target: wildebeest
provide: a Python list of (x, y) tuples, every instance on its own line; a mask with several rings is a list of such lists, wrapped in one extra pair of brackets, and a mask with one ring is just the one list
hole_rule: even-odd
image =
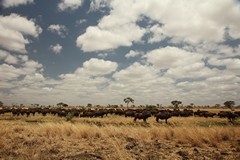
[(128, 110), (126, 111), (125, 112), (125, 117), (134, 117), (134, 116), (136, 112), (135, 110)]
[(167, 120), (172, 117), (172, 114), (168, 111), (161, 111), (163, 112), (159, 112), (159, 113), (155, 115), (157, 123), (158, 121), (159, 123), (159, 119), (164, 120), (165, 120), (165, 123), (167, 123)]
[(213, 117), (218, 114), (212, 112), (206, 111), (196, 110), (198, 111), (194, 112), (195, 117), (196, 116), (208, 118), (209, 117)]
[(218, 114), (219, 117), (222, 118), (226, 118), (231, 122), (232, 122), (239, 116), (233, 112), (229, 111), (220, 111)]
[(146, 121), (150, 116), (151, 118), (151, 112), (147, 111), (143, 111), (141, 112), (135, 113), (134, 117), (134, 121), (136, 121), (138, 119), (143, 119), (144, 122), (146, 122)]

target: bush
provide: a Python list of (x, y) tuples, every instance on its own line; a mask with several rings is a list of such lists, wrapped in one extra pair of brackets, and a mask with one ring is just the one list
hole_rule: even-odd
[(74, 117), (74, 113), (72, 112), (68, 112), (66, 116), (66, 121), (71, 121), (73, 118)]
[(154, 105), (148, 105), (147, 104), (146, 109), (151, 109), (149, 110), (155, 109), (158, 107)]

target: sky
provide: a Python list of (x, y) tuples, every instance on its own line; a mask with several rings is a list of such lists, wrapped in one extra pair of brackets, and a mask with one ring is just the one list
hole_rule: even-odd
[(7, 105), (29, 104), (55, 105), (60, 102), (75, 106), (91, 104), (96, 105), (117, 105), (124, 104), (123, 98), (132, 97), (135, 105), (152, 105), (157, 104), (170, 105), (173, 100), (183, 101), (183, 105), (193, 104), (202, 106), (220, 104), (230, 100), (235, 101), (236, 105), (240, 105), (240, 0), (178, 0), (83, 0), (0, 0), (0, 100)]

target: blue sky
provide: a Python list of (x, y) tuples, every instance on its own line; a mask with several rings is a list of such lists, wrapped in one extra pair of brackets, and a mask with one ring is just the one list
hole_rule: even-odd
[(0, 6), (0, 93), (1, 101), (8, 105), (15, 104), (30, 104), (37, 103), (45, 105), (54, 105), (61, 101), (71, 105), (85, 105), (89, 103), (96, 105), (123, 104), (123, 99), (129, 96), (134, 99), (136, 105), (157, 104), (170, 105), (172, 100), (181, 100), (185, 106), (192, 103), (198, 105), (209, 105), (222, 104), (228, 100), (234, 100), (239, 106), (240, 100), (240, 9), (240, 3), (236, 0), (208, 0), (200, 2), (195, 0), (189, 2), (168, 0), (164, 1), (152, 0), (147, 1), (141, 0), (130, 0), (126, 1), (118, 0), (50, 0), (2, 0)]

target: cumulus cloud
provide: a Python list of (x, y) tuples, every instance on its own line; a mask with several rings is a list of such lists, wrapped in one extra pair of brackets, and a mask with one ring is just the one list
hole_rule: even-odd
[(222, 66), (226, 67), (226, 70), (233, 72), (237, 75), (240, 75), (240, 59), (236, 58), (226, 58), (222, 59), (210, 58), (208, 61), (209, 64), (216, 66)]
[(22, 73), (22, 71), (20, 69), (16, 68), (12, 65), (5, 64), (1, 64), (0, 71), (1, 75), (0, 73), (0, 77), (2, 81), (7, 80), (12, 80), (18, 78)]
[(11, 64), (17, 64), (18, 62), (18, 58), (12, 55), (8, 52), (3, 50), (0, 50), (0, 59), (3, 59), (6, 63)]
[(60, 44), (55, 44), (57, 45), (51, 45), (50, 48), (55, 54), (57, 54), (61, 52), (63, 48)]
[(1, 3), (2, 6), (6, 8), (12, 7), (16, 7), (20, 5), (24, 5), (34, 3), (34, 0), (3, 0)]
[(14, 56), (10, 55), (8, 55), (5, 60), (6, 63), (11, 64), (17, 64), (18, 62), (18, 58)]
[(109, 74), (116, 70), (118, 66), (119, 65), (115, 62), (103, 60), (101, 59), (91, 58), (90, 60), (83, 63), (83, 69), (87, 72), (89, 73), (87, 74), (96, 75), (102, 75)]
[[(19, 76), (30, 75), (35, 73), (39, 73), (43, 71), (43, 67), (42, 64), (38, 63), (37, 61), (29, 60), (26, 61), (14, 56), (12, 56), (9, 52), (5, 59), (6, 63), (1, 64), (1, 80), (12, 80), (10, 81), (18, 80), (17, 78), (21, 77)], [(12, 59), (8, 60), (7, 57), (14, 57), (12, 61)], [(14, 65), (18, 64), (17, 65), (17, 66)], [(7, 63), (9, 64), (6, 64)]]
[(36, 97), (40, 97), (41, 93), (37, 91), (41, 90), (42, 86), (45, 86), (45, 79), (42, 73), (43, 72), (43, 68), (42, 64), (38, 63), (37, 61), (29, 60), (27, 55), (23, 55), (15, 56), (8, 52), (0, 50), (0, 56), (1, 60), (3, 58), (5, 63), (1, 64), (0, 67), (0, 90), (4, 88), (4, 92), (0, 92), (1, 95), (8, 104), (11, 104), (15, 102), (26, 103), (26, 102), (31, 103)]
[(109, 0), (91, 0), (89, 11), (91, 12), (100, 10), (109, 6), (110, 2)]
[(64, 11), (69, 9), (70, 10), (75, 10), (82, 6), (83, 2), (83, 0), (60, 0), (62, 1), (58, 4), (58, 8), (60, 11)]
[(0, 51), (0, 60), (5, 59), (9, 53), (7, 51), (1, 50)]
[(48, 29), (49, 31), (58, 35), (63, 38), (65, 38), (67, 34), (68, 28), (67, 30), (66, 26), (57, 24), (53, 24), (49, 26)]
[[(130, 46), (134, 43), (132, 42), (136, 42), (140, 41), (140, 40), (143, 35), (145, 31), (139, 27), (133, 24), (123, 24), (125, 25), (115, 26), (111, 30), (100, 27), (88, 27), (85, 34), (79, 36), (76, 41), (78, 47), (79, 47), (84, 51), (88, 52), (92, 51), (105, 50), (112, 49), (116, 48), (120, 46)], [(133, 32), (128, 32), (130, 30)]]
[(34, 37), (38, 37), (38, 36), (42, 31), (42, 30), (39, 26), (35, 24), (33, 20), (29, 20), (25, 17), (23, 17), (17, 14), (13, 13), (8, 16), (0, 16), (0, 31), (1, 29), (0, 36), (0, 45), (1, 47), (10, 51), (14, 51), (22, 53), (26, 53), (27, 52), (25, 46), (31, 42), (26, 38), (24, 38), (24, 35), (29, 35)]
[(148, 30), (148, 31), (151, 35), (148, 39), (148, 43), (150, 43), (159, 42), (166, 38), (166, 34), (165, 36), (163, 29), (160, 25), (155, 25), (151, 26)]
[(142, 53), (138, 51), (130, 50), (129, 53), (128, 52), (125, 56), (126, 58), (135, 57), (142, 54)]
[(185, 50), (176, 47), (172, 47), (168, 46), (168, 47), (156, 49), (149, 52), (145, 55), (144, 54), (144, 58), (146, 58), (148, 62), (156, 66), (161, 69), (167, 69), (172, 67), (176, 67), (187, 66), (191, 63), (197, 63), (202, 61), (203, 57), (201, 54), (189, 52)]
[[(96, 4), (93, 10), (99, 9), (102, 4), (110, 8), (110, 14), (103, 17), (99, 22), (97, 26), (88, 27), (85, 33), (81, 35), (77, 38), (77, 46), (81, 48), (84, 51), (91, 51), (111, 49), (117, 48), (120, 46), (130, 46), (134, 43), (132, 42), (141, 41), (144, 34), (149, 33), (153, 34), (149, 37), (148, 42), (152, 43), (161, 41), (167, 37), (170, 37), (172, 42), (175, 43), (184, 42), (196, 45), (196, 44), (204, 42), (223, 42), (224, 40), (225, 29), (229, 27), (229, 34), (235, 39), (239, 38), (240, 29), (240, 24), (237, 19), (240, 19), (240, 12), (238, 2), (233, 0), (229, 1), (221, 0), (214, 0), (210, 2), (204, 2), (200, 4), (197, 0), (194, 0), (190, 2), (180, 1), (176, 2), (171, 0), (163, 1), (152, 0), (148, 1), (141, 0), (137, 1), (131, 0), (123, 3), (119, 0), (111, 0), (108, 5), (102, 1), (92, 1), (92, 4)], [(150, 20), (160, 22), (162, 25), (155, 24), (151, 25), (146, 28), (141, 28), (137, 23), (143, 15)], [(222, 10), (227, 10), (230, 12), (222, 12)], [(94, 45), (90, 45), (92, 41)]]

